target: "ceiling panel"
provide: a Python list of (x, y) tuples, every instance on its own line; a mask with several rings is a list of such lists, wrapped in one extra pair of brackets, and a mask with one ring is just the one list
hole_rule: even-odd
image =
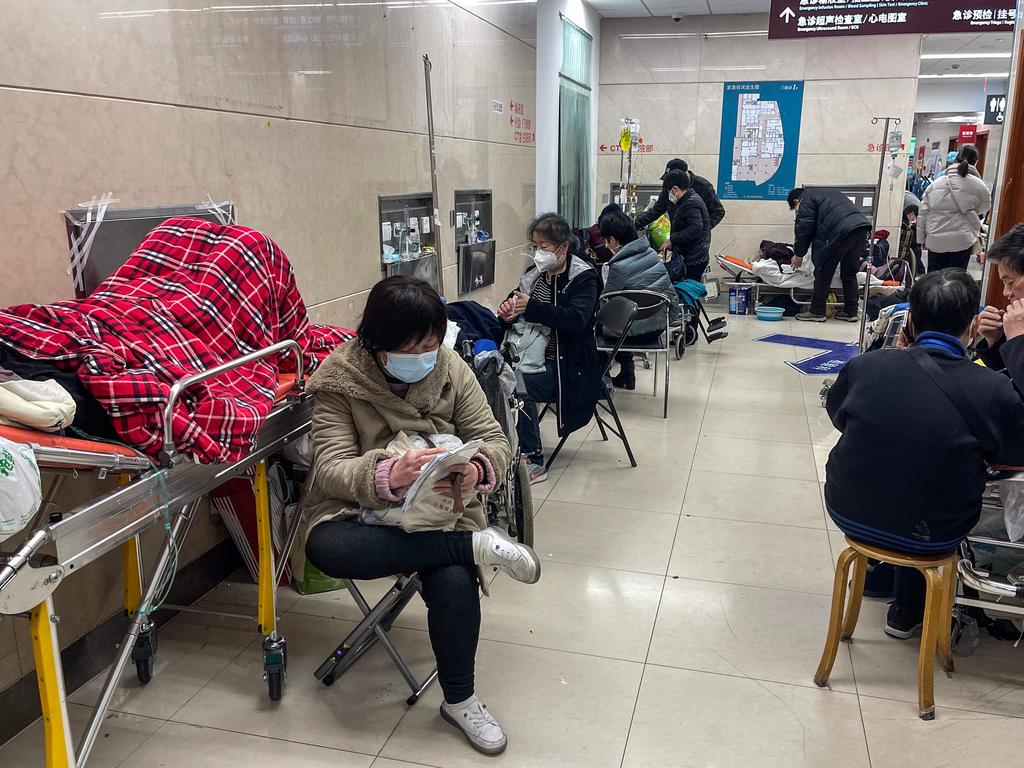
[(675, 13), (690, 15), (765, 13), (770, 10), (770, 0), (647, 0), (646, 5), (638, 0), (595, 0), (589, 4), (604, 17), (634, 17), (660, 16), (668, 17)]
[(709, 0), (712, 14), (759, 13), (766, 13), (770, 11), (770, 0)]
[(1008, 54), (1012, 51), (1012, 39), (1009, 34), (989, 34), (928, 35), (923, 39), (922, 50), (923, 55), (949, 54), (940, 59), (922, 59), (920, 72), (927, 75), (948, 74), (980, 74), (1009, 72), (1010, 57), (972, 58), (972, 55), (997, 53)]

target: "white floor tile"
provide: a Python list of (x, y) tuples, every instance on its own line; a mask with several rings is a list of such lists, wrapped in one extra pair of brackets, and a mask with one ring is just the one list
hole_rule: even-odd
[(375, 758), (371, 755), (359, 754), (298, 743), (282, 738), (268, 738), (171, 722), (164, 725), (127, 759), (120, 765), (126, 768), (163, 768), (170, 765), (184, 765), (223, 768), (317, 768), (328, 765), (334, 768), (369, 768)]
[[(753, 678), (795, 685), (811, 686), (824, 644), (830, 607), (829, 596), (670, 578), (666, 583), (647, 663)], [(855, 692), (849, 654), (843, 646), (831, 676), (834, 689)]]
[[(494, 764), (531, 768), (619, 768), (643, 668), (641, 664), (483, 641), (478, 654), (478, 687), (481, 698), (506, 730), (509, 748)], [(439, 716), (440, 693), (435, 687), (426, 698), (410, 709), (381, 753), (382, 757), (420, 762), (440, 768), (475, 768), (489, 761), (468, 747), (462, 735)]]
[[(282, 620), (282, 632), (288, 640), (289, 672), (281, 702), (270, 702), (262, 676), (262, 653), (246, 654), (234, 661), (176, 714), (173, 721), (367, 754), (377, 754), (406, 710), (404, 702), (411, 692), (381, 647), (372, 648), (354, 667), (328, 688), (313, 678), (313, 672), (355, 626), (352, 622), (289, 614)], [(425, 677), (434, 664), (426, 633), (394, 628), (389, 635), (417, 676)]]
[(550, 500), (580, 503), (599, 503), (612, 507), (678, 514), (681, 509), (689, 472), (685, 470), (668, 469), (657, 467), (611, 465), (606, 462), (577, 460), (568, 468), (548, 495)]
[(805, 444), (810, 443), (810, 437), (807, 418), (805, 414), (760, 413), (747, 411), (720, 410), (708, 407), (701, 428), (701, 436), (754, 439), (767, 441)]
[[(687, 471), (691, 466), (698, 439), (695, 432), (693, 435), (627, 429), (627, 437), (638, 465), (642, 467), (664, 467)], [(609, 433), (607, 441), (602, 440), (599, 430), (595, 429), (581, 445), (576, 456), (577, 460), (600, 462), (610, 466), (621, 465), (629, 466), (629, 460), (622, 443), (618, 438)]]
[(833, 568), (826, 530), (792, 527), (682, 516), (678, 527), (675, 546), (669, 568), (669, 576), (831, 595)]
[(646, 656), (664, 581), (664, 576), (573, 565), (549, 561), (543, 564), (542, 579), (536, 585), (524, 585), (502, 576), (491, 584), (491, 598), (484, 600), (481, 636), (487, 639), (634, 661), (643, 661)]
[[(116, 766), (131, 755), (153, 733), (163, 724), (161, 720), (114, 712), (108, 712), (90, 758), (89, 766)], [(46, 765), (43, 727), (41, 719), (0, 746), (0, 765), (29, 767)], [(72, 742), (76, 750), (80, 738), (86, 730), (93, 708), (69, 703), (68, 714), (73, 736)]]
[(624, 525), (624, 517), (621, 509), (587, 504), (576, 504), (551, 500), (547, 502), (535, 520), (536, 551), (541, 558), (558, 562), (664, 575), (670, 558), (678, 516), (669, 514), (634, 511), (629, 512), (628, 525)]
[(813, 528), (824, 528), (823, 509), (818, 485), (815, 481), (761, 477), (695, 470), (691, 472), (683, 508), (684, 515)]
[(869, 764), (857, 696), (813, 688), (791, 686), (648, 665), (645, 672), (622, 768), (651, 768), (670, 765), (674, 768), (701, 768), (715, 766), (762, 768), (867, 768)]
[(693, 470), (756, 476), (816, 481), (818, 476), (815, 464), (815, 454), (811, 446), (792, 443), (783, 443), (737, 438), (701, 436), (693, 463)]
[(805, 411), (805, 396), (798, 392), (791, 392), (761, 388), (756, 388), (756, 381), (748, 386), (717, 386), (712, 389), (707, 407), (717, 410), (748, 411), (759, 413), (774, 413), (804, 415)]

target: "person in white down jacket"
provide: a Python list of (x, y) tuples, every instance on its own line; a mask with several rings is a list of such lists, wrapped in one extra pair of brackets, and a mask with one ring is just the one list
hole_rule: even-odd
[(951, 166), (947, 173), (933, 182), (925, 192), (919, 210), (917, 225), (919, 236), (928, 252), (927, 267), (929, 272), (951, 267), (966, 269), (979, 237), (982, 218), (990, 211), (992, 199), (990, 191), (975, 167), (980, 155), (973, 145), (967, 144), (962, 147), (957, 157), (957, 165)]

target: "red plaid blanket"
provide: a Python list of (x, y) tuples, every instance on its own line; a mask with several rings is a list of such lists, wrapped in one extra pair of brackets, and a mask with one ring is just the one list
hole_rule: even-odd
[[(162, 445), (162, 412), (174, 381), (286, 339), (296, 339), (306, 352), (306, 371), (312, 371), (332, 350), (355, 334), (348, 329), (311, 325), (285, 253), (265, 234), (242, 226), (224, 226), (193, 218), (172, 218), (151, 232), (126, 262), (88, 298), (45, 305), (23, 305), (0, 310), (0, 339), (29, 357), (51, 361), (59, 368), (76, 371), (82, 382), (108, 412), (117, 433), (125, 442), (150, 455), (157, 455)], [(256, 435), (274, 403), (279, 373), (294, 371), (293, 357), (258, 361), (192, 387), (179, 400), (173, 416), (173, 434), (177, 448), (207, 464), (237, 460), (251, 451)]]

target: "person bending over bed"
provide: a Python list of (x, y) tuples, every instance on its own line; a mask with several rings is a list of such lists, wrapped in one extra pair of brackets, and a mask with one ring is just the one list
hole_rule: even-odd
[[(978, 522), (986, 479), (986, 464), (1024, 465), (1024, 400), (1009, 378), (972, 363), (965, 351), (977, 331), (980, 291), (976, 282), (963, 270), (947, 269), (922, 276), (910, 293), (909, 349), (884, 349), (857, 356), (846, 365), (829, 391), (826, 406), (831, 422), (842, 433), (826, 464), (825, 507), (836, 525), (853, 539), (898, 552), (919, 555), (939, 555), (953, 552)], [(924, 577), (914, 569), (897, 568), (884, 632), (900, 639), (912, 637), (922, 624), (925, 594)], [(1012, 303), (1003, 321), (1008, 340), (1002, 349), (1010, 371), (1024, 375), (1024, 317), (1024, 300)], [(898, 397), (892, 393), (913, 393), (913, 397)]]
[[(535, 583), (540, 577), (540, 561), (530, 548), (516, 543), (489, 527), (478, 495), (491, 491), (505, 474), (511, 459), (510, 448), (471, 369), (455, 352), (441, 345), (448, 319), (441, 298), (427, 283), (410, 277), (390, 277), (378, 283), (370, 292), (356, 339), (338, 348), (311, 377), (307, 390), (315, 394), (312, 428), (315, 459), (303, 512), (310, 528), (305, 545), (306, 557), (328, 577), (366, 580), (417, 572), (428, 611), (428, 628), (444, 699), (440, 715), (460, 730), (475, 750), (494, 755), (506, 749), (504, 730), (474, 694), (474, 672), (481, 617), (478, 589), (478, 566), (498, 568), (520, 582)], [(398, 433), (453, 434), (463, 441), (484, 440), (474, 459), (454, 469), (459, 475), (443, 481), (434, 489), (461, 493), (466, 507), (453, 531), (408, 532), (396, 527), (361, 524), (358, 519), (361, 509), (380, 510), (400, 501), (437, 449), (410, 450), (396, 459), (384, 450)]]

